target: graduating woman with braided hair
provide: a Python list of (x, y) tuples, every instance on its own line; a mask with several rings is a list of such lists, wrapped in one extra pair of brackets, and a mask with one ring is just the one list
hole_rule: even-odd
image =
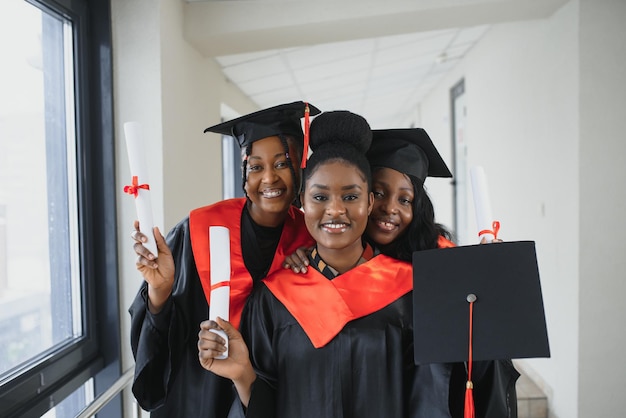
[(254, 283), (280, 267), (285, 255), (291, 253), (300, 245), (310, 245), (312, 241), (305, 227), (302, 214), (293, 204), (300, 188), (300, 169), (304, 138), (301, 117), (318, 114), (319, 110), (302, 102), (295, 102), (266, 109), (210, 127), (206, 131), (234, 136), (243, 150), (243, 186), (247, 198), (230, 199), (191, 211), (190, 215), (173, 228), (165, 239), (155, 227), (158, 254), (151, 254), (142, 244), (145, 238), (136, 222), (133, 234), (137, 256), (137, 268), (145, 279), (131, 307), (131, 343), (136, 365), (132, 391), (140, 406), (151, 413), (151, 417), (226, 417), (236, 396), (231, 382), (203, 369), (198, 361), (197, 337), (200, 323), (209, 317), (210, 271), (209, 226), (226, 226), (230, 230), (231, 274), (230, 320), (237, 328), (243, 307)]

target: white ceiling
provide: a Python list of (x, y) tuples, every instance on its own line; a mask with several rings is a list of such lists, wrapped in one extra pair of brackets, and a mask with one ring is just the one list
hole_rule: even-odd
[(259, 106), (265, 108), (279, 103), (302, 99), (309, 101), (322, 110), (346, 109), (362, 115), (376, 128), (397, 127), (415, 111), (416, 106), (487, 30), (486, 25), (477, 28), (453, 29), (299, 47), (217, 57), (225, 75)]
[(498, 22), (546, 17), (568, 0), (439, 0), (435, 2), (423, 0), (341, 0), (316, 2), (295, 0), (188, 0), (185, 25), (187, 39), (206, 55), (215, 57), (226, 77), (262, 108), (297, 100), (309, 101), (323, 111), (345, 109), (364, 115), (374, 128), (399, 128), (414, 115), (423, 99), (494, 24)]

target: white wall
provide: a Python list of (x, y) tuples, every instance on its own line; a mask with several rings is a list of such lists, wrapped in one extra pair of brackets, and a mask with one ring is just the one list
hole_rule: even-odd
[[(129, 183), (130, 172), (128, 166), (123, 125), (127, 121), (138, 121), (142, 123), (146, 149), (145, 153), (149, 172), (155, 224), (163, 226), (163, 145), (161, 99), (161, 64), (159, 12), (159, 5), (150, 0), (141, 0), (130, 2), (117, 0), (112, 2), (114, 85), (114, 114), (116, 138), (116, 177), (117, 189), (121, 191), (124, 185)], [(133, 363), (129, 342), (130, 333), (128, 308), (142, 280), (134, 268), (135, 257), (130, 236), (134, 219), (136, 219), (134, 200), (121, 192), (117, 197), (120, 293), (121, 315), (122, 366), (124, 370), (128, 369)], [(137, 20), (143, 23), (137, 25)]]
[[(218, 66), (212, 58), (204, 58), (183, 39), (183, 8), (185, 3), (179, 0), (112, 0), (115, 117), (116, 127), (117, 188), (121, 191), (130, 178), (122, 124), (133, 119), (143, 124), (155, 224), (165, 233), (188, 214), (189, 210), (220, 200), (222, 195), (221, 158), (221, 141), (219, 135), (211, 133), (203, 134), (204, 129), (220, 121), (220, 103), (226, 103), (231, 108), (242, 114), (258, 109), (238, 88), (225, 80)], [(133, 366), (133, 360), (129, 340), (130, 317), (127, 311), (143, 279), (135, 269), (135, 257), (130, 236), (136, 215), (133, 199), (120, 192), (118, 199), (118, 223), (120, 295), (122, 315), (121, 338), (123, 345), (123, 370)], [(125, 416), (132, 417), (132, 394), (125, 390)]]
[[(465, 78), (468, 118), (467, 136), (469, 143), (468, 166), (483, 165), (487, 173), (494, 215), (502, 222), (501, 237), (506, 240), (534, 240), (536, 244), (552, 355), (550, 359), (532, 359), (518, 362), (520, 368), (540, 384), (549, 397), (550, 417), (614, 417), (623, 415), (626, 398), (619, 393), (626, 380), (626, 363), (621, 358), (626, 336), (623, 332), (626, 312), (622, 297), (626, 292), (624, 250), (624, 228), (626, 170), (623, 156), (626, 150), (621, 120), (626, 114), (624, 73), (626, 2), (581, 0), (569, 2), (548, 19), (494, 26), (481, 41), (420, 107), (421, 125), (441, 141), (436, 144), (442, 152), (450, 152), (449, 89), (461, 79)], [(452, 155), (443, 155), (448, 162)]]
[(164, 197), (164, 225), (168, 230), (188, 214), (190, 209), (208, 204), (221, 199), (221, 145), (219, 136), (202, 133), (204, 129), (220, 121), (220, 85), (223, 81), (223, 77), (219, 69), (211, 59), (204, 58), (194, 49), (188, 45), (182, 37), (183, 25), (181, 1), (161, 0), (160, 22), (160, 39), (162, 59), (160, 63), (161, 72), (160, 89), (162, 93), (163, 143), (163, 189), (168, 193)]
[(626, 232), (624, 217), (626, 210), (626, 136), (623, 131), (626, 114), (626, 32), (624, 23), (626, 19), (626, 1), (610, 1), (580, 0), (580, 99), (579, 188), (580, 226), (579, 267), (580, 271), (579, 390), (579, 417), (608, 417), (625, 416), (626, 400), (622, 389), (626, 386), (626, 362), (623, 355), (626, 344), (626, 310), (623, 296), (626, 295), (626, 245), (624, 239)]

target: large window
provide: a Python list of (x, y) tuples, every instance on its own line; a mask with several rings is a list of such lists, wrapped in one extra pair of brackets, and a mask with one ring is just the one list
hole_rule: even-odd
[[(4, 23), (0, 27), (0, 47), (4, 62), (0, 69), (0, 245), (0, 416), (70, 417), (76, 415), (93, 396), (101, 392), (120, 375), (116, 270), (114, 180), (111, 98), (110, 22), (108, 0), (1, 0), (0, 11)], [(106, 416), (119, 416), (113, 401)]]
[(0, 373), (5, 373), (26, 362), (35, 354), (43, 352), (83, 333), (80, 311), (81, 306), (76, 229), (77, 224), (76, 169), (67, 163), (76, 161), (76, 142), (74, 114), (75, 103), (72, 79), (72, 52), (71, 23), (50, 15), (25, 2), (9, 1), (2, 4), (0, 12), (3, 16), (11, 15), (20, 25), (1, 26), (5, 66), (0, 81), (4, 93), (0, 99), (2, 122), (0, 179), (2, 186), (0, 190), (0, 238), (3, 263), (0, 272), (1, 311), (0, 316)]

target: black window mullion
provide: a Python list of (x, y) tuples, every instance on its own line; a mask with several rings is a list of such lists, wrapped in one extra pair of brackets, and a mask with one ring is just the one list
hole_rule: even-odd
[[(87, 36), (90, 55), (87, 63), (91, 77), (89, 81), (89, 118), (85, 130), (91, 140), (82, 142), (87, 158), (92, 165), (90, 181), (85, 184), (92, 198), (88, 200), (95, 203), (89, 206), (89, 213), (93, 218), (91, 222), (91, 230), (85, 243), (91, 244), (92, 266), (102, 277), (98, 280), (90, 280), (92, 303), (98, 323), (92, 325), (105, 366), (95, 377), (95, 388), (96, 396), (109, 388), (122, 374), (121, 366), (120, 313), (118, 281), (117, 236), (115, 165), (115, 150), (113, 108), (113, 84), (111, 50), (111, 13), (109, 0), (96, 0), (89, 3)], [(112, 399), (98, 414), (99, 417), (121, 418), (123, 402), (121, 394)]]

